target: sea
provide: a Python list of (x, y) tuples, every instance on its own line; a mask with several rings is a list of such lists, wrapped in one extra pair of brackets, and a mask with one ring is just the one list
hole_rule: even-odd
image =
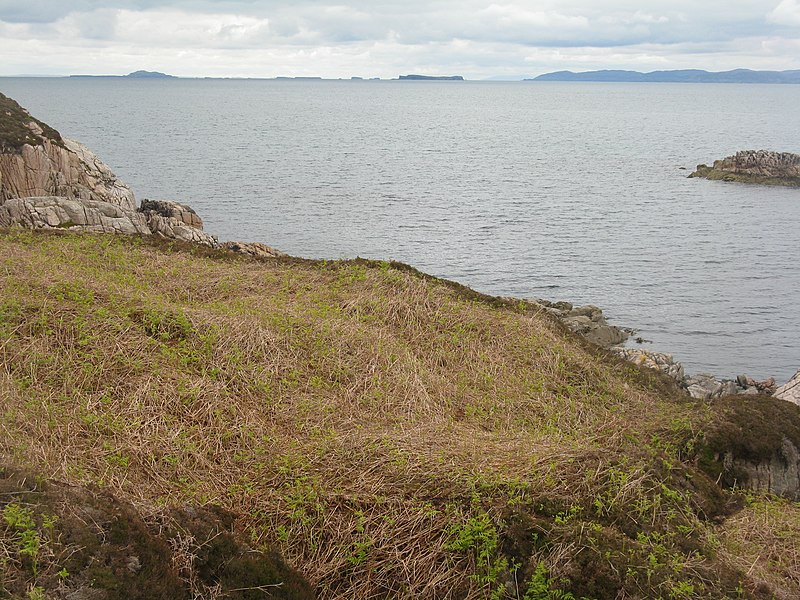
[(785, 382), (800, 366), (800, 189), (755, 186), (686, 178), (696, 166), (750, 148), (800, 153), (800, 85), (519, 82), (345, 81), (83, 78), (0, 78), (0, 89), (42, 120), (94, 150), (140, 198), (171, 199), (191, 204), (218, 238), (263, 242), (293, 255), (331, 259), (362, 257), (397, 260), (492, 295), (559, 300), (601, 306), (611, 323), (636, 329), (642, 348), (672, 353), (689, 373), (708, 372), (728, 379), (741, 374)]

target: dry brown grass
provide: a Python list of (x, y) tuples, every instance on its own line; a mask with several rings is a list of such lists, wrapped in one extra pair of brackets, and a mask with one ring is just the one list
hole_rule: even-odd
[(751, 587), (769, 589), (777, 600), (791, 600), (797, 598), (800, 587), (800, 504), (774, 498), (749, 496), (745, 509), (727, 521), (720, 531), (719, 539), (721, 550), (729, 561), (748, 575)]
[[(607, 359), (565, 334), (561, 326), (525, 305), (494, 301), (389, 264), (331, 263), (290, 260), (253, 261), (166, 251), (138, 239), (13, 232), (0, 237), (0, 388), (5, 416), (0, 423), (0, 453), (58, 479), (106, 485), (138, 503), (174, 505), (186, 502), (215, 502), (241, 515), (240, 524), (256, 543), (276, 545), (316, 586), (320, 598), (486, 598), (504, 584), (508, 597), (523, 597), (522, 581), (543, 561), (551, 573), (580, 580), (581, 561), (596, 554), (612, 573), (626, 560), (633, 572), (612, 578), (625, 597), (643, 597), (657, 589), (676, 597), (724, 597), (713, 565), (695, 569), (689, 542), (703, 526), (702, 495), (690, 481), (703, 476), (681, 462), (683, 445), (698, 435), (708, 417), (704, 406), (654, 391), (635, 367)], [(453, 551), (453, 536), (488, 515), (500, 539), (493, 553), (521, 561), (516, 584), (486, 570), (478, 551)], [(547, 544), (531, 546), (526, 528), (523, 552), (507, 530), (509, 510), (521, 510), (542, 520)], [(682, 561), (697, 594), (682, 596), (667, 560)], [(656, 546), (664, 547), (663, 563), (648, 574), (639, 565)], [(691, 532), (675, 534), (677, 524)]]

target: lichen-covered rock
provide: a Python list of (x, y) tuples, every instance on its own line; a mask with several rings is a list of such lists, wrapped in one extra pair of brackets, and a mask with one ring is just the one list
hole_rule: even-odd
[(557, 318), (572, 331), (582, 336), (593, 343), (604, 348), (610, 348), (623, 343), (629, 338), (632, 333), (630, 329), (607, 324), (602, 309), (593, 305), (575, 307), (569, 302), (552, 302), (541, 299), (531, 300), (531, 302), (542, 307), (550, 314)]
[(235, 241), (229, 241), (222, 244), (222, 247), (234, 252), (260, 258), (270, 258), (286, 256), (286, 254), (267, 245), (255, 242), (251, 243)]
[(177, 202), (164, 200), (150, 200), (144, 199), (141, 206), (140, 212), (144, 217), (151, 232), (166, 238), (218, 248), (219, 244), (217, 238), (203, 231), (203, 222), (197, 214), (191, 207)]
[(157, 200), (143, 199), (139, 210), (147, 216), (159, 216), (167, 218), (174, 218), (186, 225), (203, 231), (203, 222), (199, 215), (192, 208), (187, 205), (173, 201), (165, 200)]
[(779, 387), (774, 391), (773, 396), (779, 399), (800, 405), (800, 370), (798, 370), (792, 378), (785, 384)]
[(643, 349), (618, 347), (610, 349), (620, 357), (628, 361), (638, 365), (654, 369), (666, 374), (679, 383), (684, 382), (685, 374), (683, 366), (673, 358), (671, 354), (655, 352)]
[(144, 215), (135, 212), (125, 210), (114, 204), (96, 200), (83, 199), (79, 200), (62, 197), (35, 197), (13, 198), (0, 205), (0, 227), (10, 227), (16, 225), (32, 229), (69, 229), (89, 231), (101, 233), (141, 234), (150, 234)]
[(688, 176), (718, 180), (777, 185), (800, 186), (800, 155), (786, 152), (776, 152), (761, 150), (747, 150), (714, 162), (712, 168), (705, 165), (698, 165), (697, 170)]

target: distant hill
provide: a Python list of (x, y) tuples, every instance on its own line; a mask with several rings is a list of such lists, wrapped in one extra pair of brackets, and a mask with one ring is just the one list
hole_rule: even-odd
[(545, 74), (525, 81), (572, 81), (595, 82), (665, 82), (700, 83), (800, 83), (800, 70), (780, 71), (757, 71), (746, 69), (739, 69), (722, 72), (710, 72), (703, 70), (691, 69), (687, 70), (678, 70), (656, 71), (645, 73), (635, 71), (619, 70), (604, 70), (583, 72), (561, 71)]
[(161, 72), (154, 71), (138, 70), (127, 75), (124, 77), (133, 78), (176, 78), (175, 76), (166, 74)]

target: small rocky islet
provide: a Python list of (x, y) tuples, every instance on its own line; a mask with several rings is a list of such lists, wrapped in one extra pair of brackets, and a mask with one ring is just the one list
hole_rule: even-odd
[[(412, 539), (415, 548), (428, 544), (436, 565), (483, 560), (519, 558), (524, 567), (519, 572), (511, 568), (512, 562), (491, 563), (500, 573), (493, 582), (497, 598), (522, 598), (516, 582), (517, 574), (547, 590), (545, 597), (573, 597), (562, 590), (569, 580), (547, 577), (547, 568), (561, 568), (558, 561), (570, 563), (576, 597), (619, 597), (638, 588), (639, 597), (656, 597), (656, 580), (673, 597), (727, 598), (737, 590), (746, 598), (793, 597), (796, 582), (785, 583), (748, 578), (761, 557), (760, 553), (745, 563), (715, 550), (702, 558), (702, 570), (683, 581), (684, 572), (661, 564), (655, 552), (672, 552), (670, 560), (687, 559), (688, 566), (699, 551), (705, 552), (705, 542), (694, 530), (722, 522), (743, 509), (740, 501), (725, 489), (745, 486), (748, 490), (777, 494), (794, 501), (800, 498), (799, 458), (800, 424), (796, 407), (783, 399), (800, 405), (800, 371), (789, 383), (776, 389), (773, 382), (757, 382), (743, 376), (727, 382), (704, 376), (685, 377), (682, 366), (667, 355), (621, 345), (635, 332), (609, 324), (600, 308), (561, 302), (490, 299), (520, 312), (522, 318), (540, 322), (557, 331), (568, 329), (586, 339), (559, 333), (555, 343), (594, 347), (593, 353), (579, 354), (586, 363), (556, 363), (570, 375), (563, 381), (535, 382), (553, 397), (567, 396), (570, 403), (598, 378), (603, 380), (591, 402), (578, 407), (579, 421), (594, 411), (601, 411), (609, 399), (607, 386), (618, 386), (617, 392), (641, 385), (638, 379), (614, 379), (617, 371), (644, 373), (627, 362), (667, 375), (651, 375), (655, 379), (669, 379), (687, 391), (676, 404), (687, 407), (691, 397), (709, 399), (691, 405), (715, 416), (704, 438), (697, 438), (704, 448), (691, 459), (689, 446), (669, 455), (659, 445), (668, 432), (659, 430), (646, 447), (647, 452), (665, 453), (654, 473), (676, 488), (666, 487), (665, 483), (643, 486), (650, 466), (624, 471), (628, 462), (641, 460), (631, 449), (618, 464), (608, 450), (607, 432), (623, 441), (637, 432), (636, 428), (601, 431), (586, 454), (598, 457), (579, 484), (601, 490), (585, 508), (554, 498), (539, 498), (536, 503), (518, 494), (495, 514), (495, 506), (466, 520), (461, 530), (449, 521), (446, 529)], [(21, 470), (15, 466), (0, 465), (0, 504), (3, 514), (0, 531), (16, 542), (24, 529), (56, 553), (64, 551), (64, 571), (42, 569), (34, 591), (67, 598), (164, 598), (197, 597), (214, 593), (234, 598), (262, 597), (313, 598), (312, 586), (277, 555), (254, 551), (235, 530), (237, 515), (214, 507), (213, 502), (161, 510), (115, 496), (111, 490), (60, 482)], [(137, 207), (133, 194), (92, 152), (32, 118), (14, 102), (0, 94), (0, 227), (124, 234), (173, 240), (191, 247), (265, 258), (264, 264), (281, 264), (281, 253), (261, 243), (221, 242), (203, 230), (202, 220), (187, 204), (165, 200), (144, 200)], [(356, 520), (342, 521), (361, 536), (373, 516), (396, 502), (401, 509), (407, 502), (411, 509), (386, 514), (379, 524), (390, 529), (399, 515), (418, 527), (429, 519), (441, 519), (448, 506), (437, 495), (445, 495), (450, 504), (466, 499), (458, 511), (478, 510), (484, 488), (474, 485), (471, 495), (434, 486), (429, 493), (420, 483), (428, 471), (442, 464), (442, 454), (401, 486), (403, 494), (388, 501), (382, 494), (374, 503), (367, 495), (350, 497), (337, 487), (328, 496), (312, 496), (318, 508), (328, 501)], [(328, 580), (348, 584), (358, 576), (368, 581), (381, 575), (369, 565), (371, 553), (378, 551), (360, 538), (337, 568), (330, 557), (317, 555)], [(630, 412), (643, 399), (663, 401), (657, 394), (647, 398), (644, 386), (611, 408), (622, 413), (627, 424), (651, 418), (668, 404), (650, 405), (642, 413)], [(473, 436), (465, 444), (477, 443), (494, 435), (488, 425), (500, 421), (470, 405), (454, 412), (454, 428), (473, 418), (485, 429), (464, 429)], [(415, 595), (396, 590), (396, 597), (488, 597), (487, 585), (477, 585), (478, 577), (487, 577), (476, 565), (477, 575), (461, 577), (469, 593), (453, 593), (448, 579), (446, 592)], [(21, 596), (26, 590), (23, 575), (31, 569), (24, 560), (13, 559), (3, 585)], [(553, 455), (555, 479), (545, 481), (552, 486), (585, 458), (570, 446), (565, 457)], [(371, 451), (381, 456), (384, 447), (391, 449), (385, 463), (395, 468), (406, 468), (402, 445), (390, 446), (390, 437), (382, 437)], [(656, 494), (654, 504), (622, 505), (636, 485)], [(514, 463), (514, 487), (519, 485), (527, 470), (543, 468), (539, 463)], [(546, 564), (537, 557), (550, 557), (551, 539), (559, 540), (563, 554), (575, 553), (569, 561), (557, 556)], [(516, 442), (513, 429), (501, 429), (497, 452)], [(307, 478), (275, 485), (277, 490), (306, 491)], [(178, 322), (177, 338), (157, 341), (170, 351), (180, 347), (184, 331)], [(420, 423), (405, 424), (412, 410), (402, 416), (402, 444), (412, 443), (405, 434)], [(107, 460), (127, 469), (127, 457), (110, 453)], [(35, 307), (25, 305), (10, 316), (24, 320)], [(442, 354), (429, 369), (442, 369), (453, 357)], [(314, 454), (314, 469), (324, 468), (327, 453)], [(676, 415), (669, 427), (689, 431), (689, 426)], [(496, 373), (482, 373), (484, 384), (497, 386)], [(641, 523), (631, 517), (634, 506), (645, 507)], [(277, 482), (291, 471), (289, 462), (276, 471)], [(76, 290), (67, 287), (60, 295), (82, 301)], [(323, 586), (321, 597), (348, 597)], [(583, 543), (585, 523), (591, 535), (585, 546), (575, 551), (575, 543)], [(87, 410), (83, 424), (94, 427), (96, 416)], [(372, 308), (351, 303), (344, 307), (357, 313)], [(392, 549), (388, 536), (375, 538), (374, 543)], [(495, 545), (475, 548), (475, 535)], [(380, 565), (386, 570), (401, 562), (393, 557)], [(448, 463), (454, 481), (447, 480), (457, 490), (455, 463)], [(309, 436), (328, 435), (328, 429), (314, 428)], [(363, 476), (380, 468), (364, 462)], [(325, 535), (338, 536), (345, 527), (332, 527)], [(175, 374), (191, 383), (189, 364), (185, 373)], [(208, 376), (216, 381), (226, 374), (209, 371)], [(399, 315), (405, 315), (404, 306), (390, 306)], [(350, 458), (344, 450), (335, 460), (343, 462)], [(670, 505), (666, 518), (661, 524), (661, 509)], [(495, 505), (505, 500), (500, 496), (485, 501)], [(608, 360), (606, 353), (616, 354), (624, 360)], [(95, 239), (91, 236), (65, 236), (65, 241), (74, 238)], [(258, 467), (268, 473), (269, 464), (259, 462)], [(544, 347), (543, 356), (559, 357)], [(598, 484), (608, 469), (608, 483)], [(32, 330), (24, 335), (39, 335), (41, 328)], [(639, 565), (636, 552), (647, 558)], [(437, 449), (427, 442), (428, 455)], [(249, 490), (242, 486), (235, 494), (244, 494)], [(792, 505), (780, 505), (791, 515)], [(456, 540), (452, 532), (466, 532)], [(513, 407), (515, 412), (525, 409), (522, 404)], [(576, 538), (569, 533), (575, 522)], [(62, 318), (73, 318), (68, 309)], [(567, 425), (558, 436), (570, 432)], [(465, 296), (471, 303), (476, 293)], [(78, 542), (81, 552), (72, 552)], [(404, 492), (413, 485), (420, 489)], [(231, 261), (249, 265), (250, 261)]]
[(698, 165), (695, 171), (690, 174), (688, 178), (702, 178), (732, 182), (793, 187), (800, 187), (800, 155), (787, 152), (779, 152), (763, 150), (744, 150), (720, 160), (716, 160), (711, 167), (705, 164)]

